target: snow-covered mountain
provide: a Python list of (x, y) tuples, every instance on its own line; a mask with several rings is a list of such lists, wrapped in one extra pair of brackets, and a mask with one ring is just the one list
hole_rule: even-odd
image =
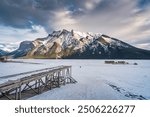
[(109, 36), (97, 33), (97, 34), (87, 32), (80, 33), (82, 32), (75, 31), (73, 30), (69, 31), (64, 29), (59, 31), (54, 31), (46, 37), (44, 38), (39, 38), (33, 41), (23, 41), (20, 45), (18, 49), (14, 51), (9, 54), (15, 58), (19, 57), (32, 58), (60, 58), (89, 59), (100, 59), (102, 58), (107, 59), (111, 59), (115, 58), (120, 59), (133, 58), (137, 59), (138, 58), (142, 58), (147, 59), (145, 58), (150, 58), (150, 51), (145, 50), (136, 48), (126, 43), (114, 38), (110, 37)]

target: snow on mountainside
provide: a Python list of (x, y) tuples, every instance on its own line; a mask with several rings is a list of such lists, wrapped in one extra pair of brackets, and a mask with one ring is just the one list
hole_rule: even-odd
[(109, 36), (97, 33), (96, 34), (87, 32), (80, 32), (72, 30), (70, 31), (63, 29), (64, 30), (54, 31), (46, 37), (44, 38), (39, 38), (33, 41), (25, 41), (21, 43), (19, 48), (9, 54), (15, 58), (19, 57), (32, 58), (61, 58), (90, 59), (97, 59), (106, 58), (104, 59), (113, 58), (150, 58), (150, 51), (148, 51), (136, 48), (132, 46), (117, 39), (110, 37)]

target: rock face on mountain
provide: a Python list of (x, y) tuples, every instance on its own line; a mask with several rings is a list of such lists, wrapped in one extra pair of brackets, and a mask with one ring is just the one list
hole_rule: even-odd
[(0, 49), (0, 57), (4, 56), (8, 54), (9, 53), (5, 51)]
[(64, 29), (59, 31), (54, 31), (46, 37), (44, 38), (39, 38), (33, 41), (23, 41), (18, 49), (8, 54), (15, 58), (21, 57), (30, 58), (59, 58), (80, 59), (150, 59), (150, 51), (145, 50), (134, 47), (126, 43), (114, 38), (107, 36), (108, 35), (89, 33), (83, 33), (75, 31), (69, 31)]
[(16, 58), (26, 56), (29, 51), (33, 51), (31, 50), (34, 49), (35, 46), (34, 45), (32, 41), (23, 41), (22, 43), (21, 41), (19, 48), (16, 50), (8, 54), (8, 55), (14, 57), (12, 58)]

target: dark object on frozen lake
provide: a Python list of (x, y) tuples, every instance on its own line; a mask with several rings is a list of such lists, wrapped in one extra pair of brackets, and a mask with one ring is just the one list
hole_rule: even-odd
[(118, 61), (117, 64), (130, 64), (128, 62), (124, 61)]
[(105, 61), (105, 64), (130, 64), (128, 62), (124, 61)]
[(136, 63), (134, 63), (134, 65), (139, 65)]
[(114, 61), (105, 61), (105, 64), (114, 64), (116, 62)]
[(0, 62), (6, 62), (7, 60), (7, 58), (5, 57), (0, 57)]

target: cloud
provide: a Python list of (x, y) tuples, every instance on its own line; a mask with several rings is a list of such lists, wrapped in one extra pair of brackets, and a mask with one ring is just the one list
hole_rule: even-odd
[(59, 30), (63, 29), (67, 29), (71, 30), (73, 28), (73, 24), (75, 27), (76, 23), (78, 23), (74, 17), (72, 15), (73, 12), (66, 9), (62, 9), (60, 10), (59, 10), (55, 12), (54, 11), (53, 25), (54, 29)]
[(85, 0), (84, 5), (84, 7), (88, 10), (94, 10), (92, 9), (96, 8), (96, 6), (103, 0)]
[[(33, 40), (40, 37), (46, 37), (48, 35), (45, 29), (43, 29), (45, 28), (39, 25), (34, 25), (33, 24), (32, 29), (18, 29), (11, 27), (0, 26), (0, 30), (1, 34), (0, 37), (1, 43), (12, 42), (20, 42), (24, 40)], [(34, 34), (33, 32), (34, 29)]]
[(0, 43), (0, 49), (2, 49), (2, 50), (10, 52), (16, 50), (19, 46), (19, 42), (15, 42), (11, 43), (13, 42), (9, 43), (11, 42), (8, 42), (4, 43)]
[(144, 43), (142, 44), (137, 44), (134, 46), (145, 49), (150, 50), (150, 43)]
[[(53, 11), (52, 10), (56, 9), (55, 4), (54, 6), (55, 0), (50, 0), (52, 1), (46, 0), (20, 0), (1, 0), (0, 9), (0, 24), (6, 26), (10, 26), (14, 28), (18, 28), (23, 29), (32, 28), (32, 25), (40, 25), (44, 26), (46, 30), (50, 30), (51, 27), (49, 26), (47, 26), (49, 18), (49, 14)], [(32, 21), (32, 24), (29, 22)], [(44, 3), (45, 1), (45, 5)]]

